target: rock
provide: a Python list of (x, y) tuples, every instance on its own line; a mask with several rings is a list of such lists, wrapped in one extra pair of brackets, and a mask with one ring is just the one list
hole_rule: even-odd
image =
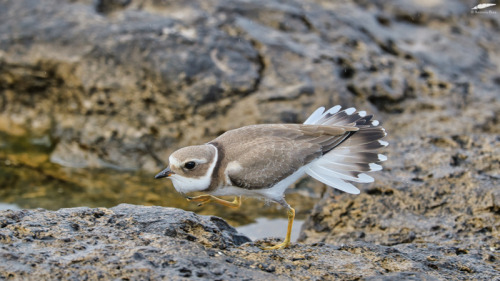
[[(137, 206), (122, 204), (113, 208), (73, 208), (48, 211), (43, 209), (10, 211), (0, 211), (0, 278), (19, 280), (28, 278), (41, 280), (58, 278), (68, 280), (95, 279), (161, 279), (178, 280), (186, 278), (201, 280), (252, 280), (265, 278), (274, 280), (305, 279), (317, 280), (330, 279), (353, 280), (363, 278), (370, 280), (397, 280), (401, 278), (411, 280), (468, 279), (487, 280), (498, 274), (496, 263), (498, 256), (494, 251), (484, 252), (431, 243), (401, 244), (393, 246), (385, 246), (364, 242), (359, 242), (336, 246), (321, 243), (307, 244), (294, 244), (287, 250), (263, 251), (245, 237), (238, 233), (223, 220), (217, 217), (203, 216), (173, 208)], [(263, 244), (271, 241), (258, 241)]]
[[(214, 125), (212, 116), (254, 90), (259, 79), (260, 64), (257, 53), (249, 40), (241, 40), (218, 29), (211, 18), (204, 16), (199, 18), (194, 11), (188, 13), (195, 17), (182, 21), (171, 15), (181, 11), (175, 4), (158, 7), (153, 3), (137, 1), (99, 1), (95, 2), (51, 0), (42, 3), (22, 2), (9, 2), (4, 5), (0, 32), (10, 35), (0, 41), (0, 80), (2, 84), (2, 110), (6, 130), (13, 124), (21, 124), (30, 131), (48, 132), (58, 143), (52, 157), (53, 161), (69, 166), (86, 167), (156, 168), (164, 164), (156, 153), (168, 147), (170, 152), (182, 139), (195, 143), (204, 138), (206, 125), (196, 126), (207, 118)], [(21, 19), (26, 11), (33, 15), (26, 21)], [(168, 17), (161, 11), (167, 9), (171, 10)], [(77, 155), (73, 164), (68, 155)]]
[[(498, 7), (490, 8), (492, 13), (471, 13), (471, 5), (461, 1), (342, 1), (272, 1), (196, 0), (186, 1), (112, 0), (106, 1), (18, 0), (2, 2), (0, 13), (0, 130), (16, 136), (42, 135), (52, 162), (71, 167), (96, 167), (157, 171), (164, 165), (168, 154), (181, 146), (206, 142), (226, 130), (249, 124), (277, 122), (301, 122), (318, 106), (342, 105), (360, 108), (374, 114), (387, 130), (389, 146), (384, 153), (389, 158), (373, 184), (360, 186), (362, 194), (354, 196), (327, 189), (302, 228), (301, 242), (284, 251), (262, 252), (256, 245), (275, 241), (268, 240), (249, 243), (220, 220), (205, 219), (170, 209), (121, 206), (111, 209), (68, 209), (55, 212), (40, 210), (2, 212), (0, 229), (2, 278), (22, 279), (29, 274), (46, 280), (58, 275), (62, 279), (160, 278), (239, 279), (469, 279), (490, 280), (499, 275), (500, 184), (499, 67)], [(28, 155), (17, 158), (0, 156), (0, 164), (11, 167), (1, 181), (10, 186), (24, 174), (36, 175), (49, 157)], [(189, 221), (181, 224), (163, 217), (170, 211)], [(42, 177), (48, 180), (70, 177), (61, 170), (61, 175)], [(312, 186), (306, 179), (298, 185)], [(25, 166), (32, 170), (18, 173)], [(0, 147), (9, 147), (2, 139)]]
[(215, 217), (203, 216), (173, 208), (135, 206), (123, 204), (110, 209), (102, 208), (91, 209), (87, 208), (73, 208), (56, 211), (36, 210), (2, 211), (0, 216), (1, 266), (1, 278), (21, 279), (27, 276), (38, 279), (51, 279), (56, 277), (64, 279), (101, 278), (164, 278), (169, 275), (183, 277), (188, 277), (193, 274), (217, 277), (217, 270), (221, 269), (211, 261), (209, 255), (233, 245), (239, 245), (251, 240), (237, 232), (222, 219)]
[(384, 175), (379, 175), (374, 183), (357, 196), (328, 192), (316, 206), (308, 220), (304, 224), (301, 240), (309, 242), (322, 242), (334, 244), (358, 241), (367, 241), (384, 245), (418, 242), (444, 243), (467, 248), (500, 249), (500, 223), (498, 209), (500, 198), (500, 178), (496, 175), (500, 169), (500, 156), (494, 152), (500, 150), (500, 143), (497, 135), (479, 134), (468, 136), (453, 136), (449, 138), (427, 137), (412, 141), (402, 139), (391, 142), (391, 149), (387, 151), (389, 160), (385, 166), (387, 170)]
[[(425, 131), (436, 129), (433, 120), (439, 118), (463, 122), (471, 118), (495, 128), (498, 97), (494, 93), (498, 83), (496, 52), (499, 39), (495, 32), (500, 20), (493, 15), (470, 14), (468, 6), (458, 1), (452, 6), (440, 0), (429, 6), (406, 1), (344, 2), (333, 5), (329, 1), (299, 2), (210, 0), (194, 0), (189, 2), (136, 0), (82, 1), (50, 0), (38, 1), (5, 1), (0, 14), (0, 81), (0, 129), (13, 134), (46, 134), (54, 143), (51, 161), (71, 167), (108, 167), (122, 169), (156, 170), (164, 166), (168, 155), (181, 146), (206, 142), (224, 131), (243, 125), (272, 122), (301, 122), (318, 106), (340, 104), (362, 108), (377, 115), (382, 120), (398, 119), (404, 133), (414, 130), (406, 124), (415, 123)], [(458, 130), (472, 129), (467, 121)]]

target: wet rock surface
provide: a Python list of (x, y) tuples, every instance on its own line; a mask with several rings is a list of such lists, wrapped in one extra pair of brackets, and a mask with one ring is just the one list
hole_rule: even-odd
[(70, 208), (57, 211), (37, 210), (0, 211), (0, 278), (9, 280), (34, 279), (62, 279), (66, 280), (97, 279), (160, 279), (178, 280), (186, 278), (198, 280), (263, 280), (263, 278), (275, 280), (305, 279), (310, 280), (338, 279), (347, 280), (395, 280), (488, 279), (498, 274), (498, 256), (493, 252), (466, 249), (453, 246), (430, 243), (401, 244), (393, 246), (375, 245), (371, 243), (359, 242), (335, 246), (322, 243), (296, 244), (285, 250), (263, 251), (258, 246), (274, 241), (266, 240), (253, 243), (237, 232), (220, 218), (200, 215), (172, 208), (139, 206), (123, 204), (113, 208)]
[[(1, 278), (23, 279), (27, 275), (50, 277), (56, 269), (61, 279), (110, 278), (289, 279), (406, 280), (465, 279), (491, 280), (500, 274), (500, 171), (500, 97), (498, 90), (500, 83), (500, 14), (497, 6), (482, 14), (470, 10), (477, 3), (468, 1), (286, 1), (112, 1), (15, 0), (2, 2), (0, 12), (0, 130), (11, 135), (41, 135), (50, 150), (50, 161), (69, 167), (103, 167), (157, 171), (164, 165), (168, 154), (180, 146), (205, 142), (227, 130), (249, 124), (275, 122), (302, 122), (316, 107), (333, 105), (354, 106), (374, 114), (387, 130), (389, 146), (384, 152), (389, 158), (373, 184), (360, 186), (362, 194), (354, 196), (327, 189), (303, 226), (300, 242), (283, 251), (263, 252), (256, 245), (270, 241), (241, 244), (245, 241), (222, 221), (171, 209), (122, 206), (110, 209), (66, 209), (55, 212), (41, 210), (0, 212)], [(26, 156), (14, 159), (0, 155), (0, 164), (19, 169), (27, 166), (39, 173), (42, 160)], [(15, 169), (3, 179), (7, 186), (16, 180)], [(191, 222), (187, 223), (163, 218), (172, 213)], [(320, 190), (313, 181), (305, 180), (298, 184)]]

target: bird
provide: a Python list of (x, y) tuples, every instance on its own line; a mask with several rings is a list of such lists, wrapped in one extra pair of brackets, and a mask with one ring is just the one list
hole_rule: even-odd
[[(241, 196), (258, 197), (276, 202), (287, 210), (288, 224), (284, 241), (276, 245), (262, 248), (268, 250), (287, 248), (291, 244), (290, 237), (296, 211), (285, 200), (284, 191), (300, 178), (307, 175), (329, 186), (351, 194), (359, 194), (360, 190), (351, 183), (370, 183), (375, 179), (365, 173), (383, 170), (381, 162), (388, 160), (385, 155), (378, 153), (379, 149), (388, 146), (388, 141), (380, 140), (388, 134), (378, 120), (372, 120), (373, 116), (352, 107), (341, 110), (340, 104), (327, 110), (323, 107), (316, 109), (303, 124), (264, 124), (250, 125), (227, 131), (211, 141), (204, 144), (184, 147), (173, 152), (168, 159), (169, 165), (156, 175), (155, 179), (166, 178), (171, 180), (176, 191), (185, 195), (192, 192), (203, 192), (200, 196), (186, 198), (201, 205), (211, 202), (234, 208), (241, 207)], [(224, 200), (216, 196), (235, 196), (233, 201)]]

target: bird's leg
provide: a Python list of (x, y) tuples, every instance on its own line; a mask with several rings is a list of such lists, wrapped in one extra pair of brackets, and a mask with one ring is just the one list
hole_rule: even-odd
[(266, 247), (261, 248), (264, 250), (268, 250), (281, 249), (289, 246), (291, 241), (291, 233), (294, 219), (295, 215), (295, 211), (290, 205), (289, 206), (283, 198), (282, 200), (277, 202), (287, 208), (288, 222), (287, 233), (284, 241), (281, 243), (274, 246)]
[(210, 202), (214, 202), (222, 205), (225, 206), (233, 208), (239, 208), (241, 205), (241, 196), (237, 196), (233, 201), (227, 201), (211, 195), (199, 195), (201, 196), (191, 197), (187, 197), (187, 200), (190, 201), (197, 202), (199, 207), (205, 204)]

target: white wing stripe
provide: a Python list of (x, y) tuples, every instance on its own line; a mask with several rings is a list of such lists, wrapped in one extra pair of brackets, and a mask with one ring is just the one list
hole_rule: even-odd
[(349, 175), (343, 174), (343, 173), (331, 170), (321, 165), (315, 165), (310, 167), (310, 169), (319, 172), (323, 173), (324, 175), (328, 175), (331, 177), (339, 178), (345, 180), (362, 183), (369, 183), (374, 181), (375, 180), (371, 177), (367, 175), (362, 173), (357, 176), (359, 177), (354, 177)]
[(323, 182), (325, 184), (330, 186), (348, 193), (354, 194), (358, 194), (361, 192), (355, 186), (340, 179), (331, 177), (327, 178), (323, 175), (309, 168), (306, 172), (312, 177), (319, 181)]

